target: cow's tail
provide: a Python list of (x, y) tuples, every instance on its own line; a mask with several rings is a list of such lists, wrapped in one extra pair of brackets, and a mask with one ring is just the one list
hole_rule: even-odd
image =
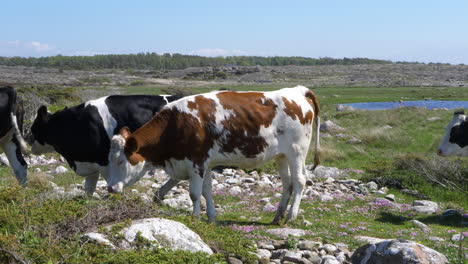
[[(14, 132), (14, 136), (13, 134), (14, 139), (16, 139), (19, 145), (21, 152), (25, 153), (29, 152), (27, 144), (22, 135), (22, 132), (24, 113), (23, 109), (20, 109), (20, 111), (17, 111), (18, 107), (22, 107), (21, 105), (17, 105), (17, 97), (16, 90), (13, 90), (12, 95), (11, 93), (10, 105), (9, 109), (11, 109), (11, 113), (10, 111), (12, 125)], [(17, 112), (20, 116), (18, 118), (16, 115)], [(17, 119), (19, 118), (20, 120)], [(17, 124), (19, 123), (20, 125)]]
[(305, 95), (305, 97), (310, 99), (312, 102), (314, 110), (314, 119), (316, 134), (315, 132), (314, 152), (315, 150), (314, 161), (314, 165), (312, 169), (313, 171), (320, 163), (320, 151), (319, 153), (320, 143), (319, 141), (320, 137), (320, 106), (317, 97), (312, 91), (308, 90)]

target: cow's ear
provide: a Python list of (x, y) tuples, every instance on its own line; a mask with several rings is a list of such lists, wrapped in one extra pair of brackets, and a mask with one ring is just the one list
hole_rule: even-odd
[(42, 120), (47, 120), (48, 116), (48, 113), (47, 106), (43, 105), (38, 109), (37, 116), (38, 118)]
[(124, 128), (123, 126), (120, 130), (120, 135), (126, 140), (131, 134), (130, 130), (126, 125)]

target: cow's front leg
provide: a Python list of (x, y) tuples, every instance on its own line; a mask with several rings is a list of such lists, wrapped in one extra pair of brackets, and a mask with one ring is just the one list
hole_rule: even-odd
[(164, 197), (174, 186), (178, 184), (179, 180), (173, 179), (174, 178), (169, 178), (169, 179), (156, 193), (153, 199), (153, 201), (157, 203), (161, 203), (164, 198)]
[(199, 173), (191, 173), (190, 178), (190, 185), (189, 187), (190, 197), (193, 203), (193, 215), (198, 218), (200, 218), (201, 212), (201, 203), (200, 203), (203, 186), (203, 179), (200, 175)]
[(27, 183), (27, 164), (23, 157), (18, 140), (13, 136), (12, 139), (7, 141), (2, 147), (9, 162), (19, 183), (23, 187), (25, 187)]
[(92, 196), (96, 189), (97, 182), (99, 178), (99, 172), (96, 172), (96, 173), (86, 176), (85, 181), (84, 188), (87, 195)]

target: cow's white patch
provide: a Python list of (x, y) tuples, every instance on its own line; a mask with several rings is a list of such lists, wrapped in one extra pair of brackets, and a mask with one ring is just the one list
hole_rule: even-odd
[(171, 95), (159, 95), (162, 96), (166, 103), (167, 104), (169, 104), (169, 102), (167, 98), (167, 97)]
[(16, 151), (18, 147), (14, 144), (12, 140), (15, 132), (13, 127), (0, 139), (0, 148), (3, 149), (8, 160), (20, 185), (25, 186), (27, 182), (26, 173), (27, 175), (27, 166), (22, 164), (18, 159), (17, 154), (16, 156)]
[(85, 107), (91, 105), (96, 107), (101, 118), (103, 122), (103, 125), (109, 138), (110, 139), (111, 139), (114, 133), (114, 131), (117, 126), (117, 122), (110, 112), (107, 105), (106, 105), (105, 101), (108, 97), (102, 97), (100, 98), (95, 100), (91, 100), (85, 103)]

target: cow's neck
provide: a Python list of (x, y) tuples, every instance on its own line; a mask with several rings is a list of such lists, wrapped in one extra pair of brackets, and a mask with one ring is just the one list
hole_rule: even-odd
[(155, 165), (159, 165), (162, 161), (160, 157), (161, 157), (165, 150), (164, 143), (161, 139), (161, 137), (165, 131), (168, 125), (169, 119), (171, 112), (167, 110), (163, 110), (163, 111), (159, 113), (150, 121), (133, 133), (133, 137), (135, 138), (138, 143), (139, 148), (137, 152), (144, 160), (150, 162)]

